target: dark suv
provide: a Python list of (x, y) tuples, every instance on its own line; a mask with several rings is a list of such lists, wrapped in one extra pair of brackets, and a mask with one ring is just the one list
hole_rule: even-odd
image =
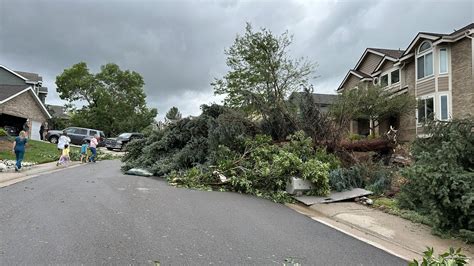
[(128, 142), (134, 139), (140, 139), (144, 137), (144, 135), (140, 133), (122, 133), (116, 138), (108, 138), (105, 143), (106, 148), (110, 150), (117, 149), (123, 150)]
[(76, 127), (70, 127), (63, 130), (49, 130), (45, 138), (52, 143), (56, 144), (60, 136), (62, 135), (63, 131), (66, 131), (68, 136), (71, 140), (71, 143), (77, 145), (81, 145), (84, 140), (89, 140), (95, 136), (93, 135), (99, 135), (99, 147), (105, 146), (105, 136), (103, 131), (92, 129)]

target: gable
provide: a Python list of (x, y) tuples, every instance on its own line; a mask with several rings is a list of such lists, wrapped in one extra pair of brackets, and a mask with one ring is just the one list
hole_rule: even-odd
[(25, 80), (11, 72), (3, 67), (0, 66), (0, 84), (3, 85), (25, 85)]
[(381, 65), (379, 68), (380, 71), (383, 72), (388, 70), (392, 68), (394, 64), (395, 63), (389, 60), (385, 60)]
[(3, 113), (24, 118), (30, 118), (36, 121), (44, 121), (51, 117), (49, 113), (33, 91), (30, 86), (30, 88), (24, 90), (11, 97), (0, 102), (0, 113)]
[(356, 69), (362, 72), (367, 74), (371, 74), (375, 69), (383, 57), (379, 55), (369, 52), (367, 52), (363, 59), (361, 61)]
[(341, 87), (343, 87), (345, 89), (351, 89), (355, 87), (359, 84), (360, 80), (361, 79), (352, 74), (350, 74), (350, 75), (346, 81)]

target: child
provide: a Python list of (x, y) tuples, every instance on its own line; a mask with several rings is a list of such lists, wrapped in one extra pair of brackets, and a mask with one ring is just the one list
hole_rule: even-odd
[(88, 150), (89, 146), (87, 140), (84, 140), (82, 145), (81, 147), (81, 151), (80, 155), (81, 153), (80, 159), (81, 163), (86, 162), (87, 162), (89, 157), (88, 154)]
[(67, 145), (64, 145), (64, 149), (62, 150), (62, 154), (58, 163), (56, 164), (59, 165), (59, 164), (67, 166), (70, 160), (69, 153), (69, 145), (65, 144)]

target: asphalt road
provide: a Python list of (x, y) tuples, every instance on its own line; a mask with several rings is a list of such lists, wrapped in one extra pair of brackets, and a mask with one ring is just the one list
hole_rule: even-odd
[(86, 165), (36, 177), (0, 190), (0, 265), (49, 264), (152, 264), (156, 261), (167, 265), (282, 265), (286, 260), (304, 265), (407, 265), (402, 260), (323, 225), (280, 204), (236, 193), (195, 191), (168, 186), (165, 181), (142, 177), (122, 175), (119, 170), (120, 161), (102, 161), (92, 165)]

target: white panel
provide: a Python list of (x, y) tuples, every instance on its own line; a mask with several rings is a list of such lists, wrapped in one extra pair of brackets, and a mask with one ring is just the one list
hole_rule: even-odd
[(33, 121), (32, 120), (31, 135), (31, 139), (34, 140), (40, 140), (40, 136), (39, 131), (41, 126), (41, 122)]

